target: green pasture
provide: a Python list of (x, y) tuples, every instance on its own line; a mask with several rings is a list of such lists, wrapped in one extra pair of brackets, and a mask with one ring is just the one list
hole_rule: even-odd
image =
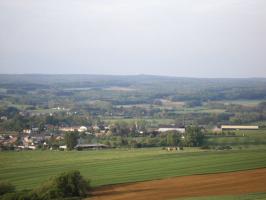
[(188, 152), (170, 152), (157, 148), (146, 149), (118, 150), (78, 151), (65, 152), (57, 151), (33, 151), (11, 152), (0, 152), (0, 179), (12, 182), (19, 189), (31, 188), (53, 176), (64, 171), (76, 169), (81, 171), (83, 175), (91, 180), (93, 186), (130, 182), (158, 179), (174, 176), (179, 176), (210, 173), (234, 171), (266, 167), (266, 149), (248, 150), (214, 151), (202, 151)]

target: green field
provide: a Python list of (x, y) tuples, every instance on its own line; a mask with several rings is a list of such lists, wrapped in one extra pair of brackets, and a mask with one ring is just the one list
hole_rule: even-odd
[(18, 189), (31, 188), (48, 179), (49, 177), (67, 170), (78, 169), (86, 178), (90, 178), (93, 186), (129, 182), (157, 179), (175, 176), (233, 171), (266, 167), (266, 149), (250, 150), (212, 151), (200, 151), (193, 149), (187, 152), (178, 153), (176, 152), (169, 152), (156, 148), (149, 149), (119, 150), (85, 151), (81, 152), (75, 151), (69, 152), (51, 151), (5, 152), (0, 153), (0, 179), (10, 181), (17, 186)]

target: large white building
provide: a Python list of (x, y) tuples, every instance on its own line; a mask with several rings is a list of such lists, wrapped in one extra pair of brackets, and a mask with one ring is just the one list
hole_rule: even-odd
[(185, 128), (160, 128), (156, 131), (161, 132), (174, 131), (180, 132), (181, 133), (185, 133)]
[(221, 128), (223, 130), (255, 130), (259, 129), (259, 126), (254, 126), (256, 125), (252, 126), (248, 126), (236, 125), (222, 125)]

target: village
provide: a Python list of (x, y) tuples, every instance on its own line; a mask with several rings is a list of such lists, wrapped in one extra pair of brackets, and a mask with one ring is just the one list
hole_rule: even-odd
[[(56, 127), (46, 126), (42, 132), (37, 127), (33, 127), (29, 129), (24, 129), (20, 132), (12, 134), (0, 134), (0, 150), (13, 150), (17, 151), (24, 150), (35, 150), (39, 149), (46, 150), (67, 150), (67, 146), (65, 140), (66, 133), (71, 133), (76, 135), (76, 143), (73, 149), (79, 150), (90, 149), (94, 149), (115, 148), (123, 146), (123, 145), (117, 143), (113, 146), (108, 140), (114, 139), (111, 136), (117, 136), (114, 132), (117, 128), (112, 125), (100, 126), (95, 125), (93, 126), (82, 126), (60, 127)], [(157, 128), (148, 128), (144, 130), (139, 130), (136, 125), (134, 132), (135, 133), (133, 138), (158, 137), (165, 136), (167, 140), (167, 135), (174, 133), (179, 135), (181, 140), (185, 140), (186, 131), (186, 127), (178, 127), (173, 125), (171, 126), (167, 125)], [(231, 134), (236, 130), (259, 130), (259, 126), (228, 125), (222, 125), (219, 127), (214, 127), (208, 131), (202, 127), (200, 129), (204, 131), (204, 133), (220, 135)], [(161, 146), (168, 146), (171, 144), (164, 144)], [(125, 138), (128, 137), (133, 137), (127, 134)], [(129, 128), (128, 131), (132, 132), (133, 130)], [(124, 146), (130, 145), (127, 142)], [(123, 135), (121, 144), (123, 142)], [(102, 144), (103, 140), (105, 144)]]

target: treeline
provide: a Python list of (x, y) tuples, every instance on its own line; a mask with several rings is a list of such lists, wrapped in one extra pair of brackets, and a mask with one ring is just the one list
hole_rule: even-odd
[[(49, 106), (49, 101), (53, 99), (58, 103), (66, 105), (72, 104), (73, 105), (87, 101), (100, 100), (109, 102), (113, 105), (128, 105), (145, 103), (150, 104), (156, 99), (165, 98), (175, 101), (188, 101), (199, 100), (205, 102), (211, 100), (225, 100), (248, 99), (266, 99), (266, 79), (204, 79), (182, 78), (151, 76), (104, 76), (82, 75), (63, 75), (59, 76), (55, 75), (48, 76), (44, 75), (19, 75), (15, 76), (5, 75), (0, 75), (0, 94), (3, 95), (4, 99), (15, 104), (20, 104)], [(126, 90), (108, 90), (112, 87), (121, 87)]]

